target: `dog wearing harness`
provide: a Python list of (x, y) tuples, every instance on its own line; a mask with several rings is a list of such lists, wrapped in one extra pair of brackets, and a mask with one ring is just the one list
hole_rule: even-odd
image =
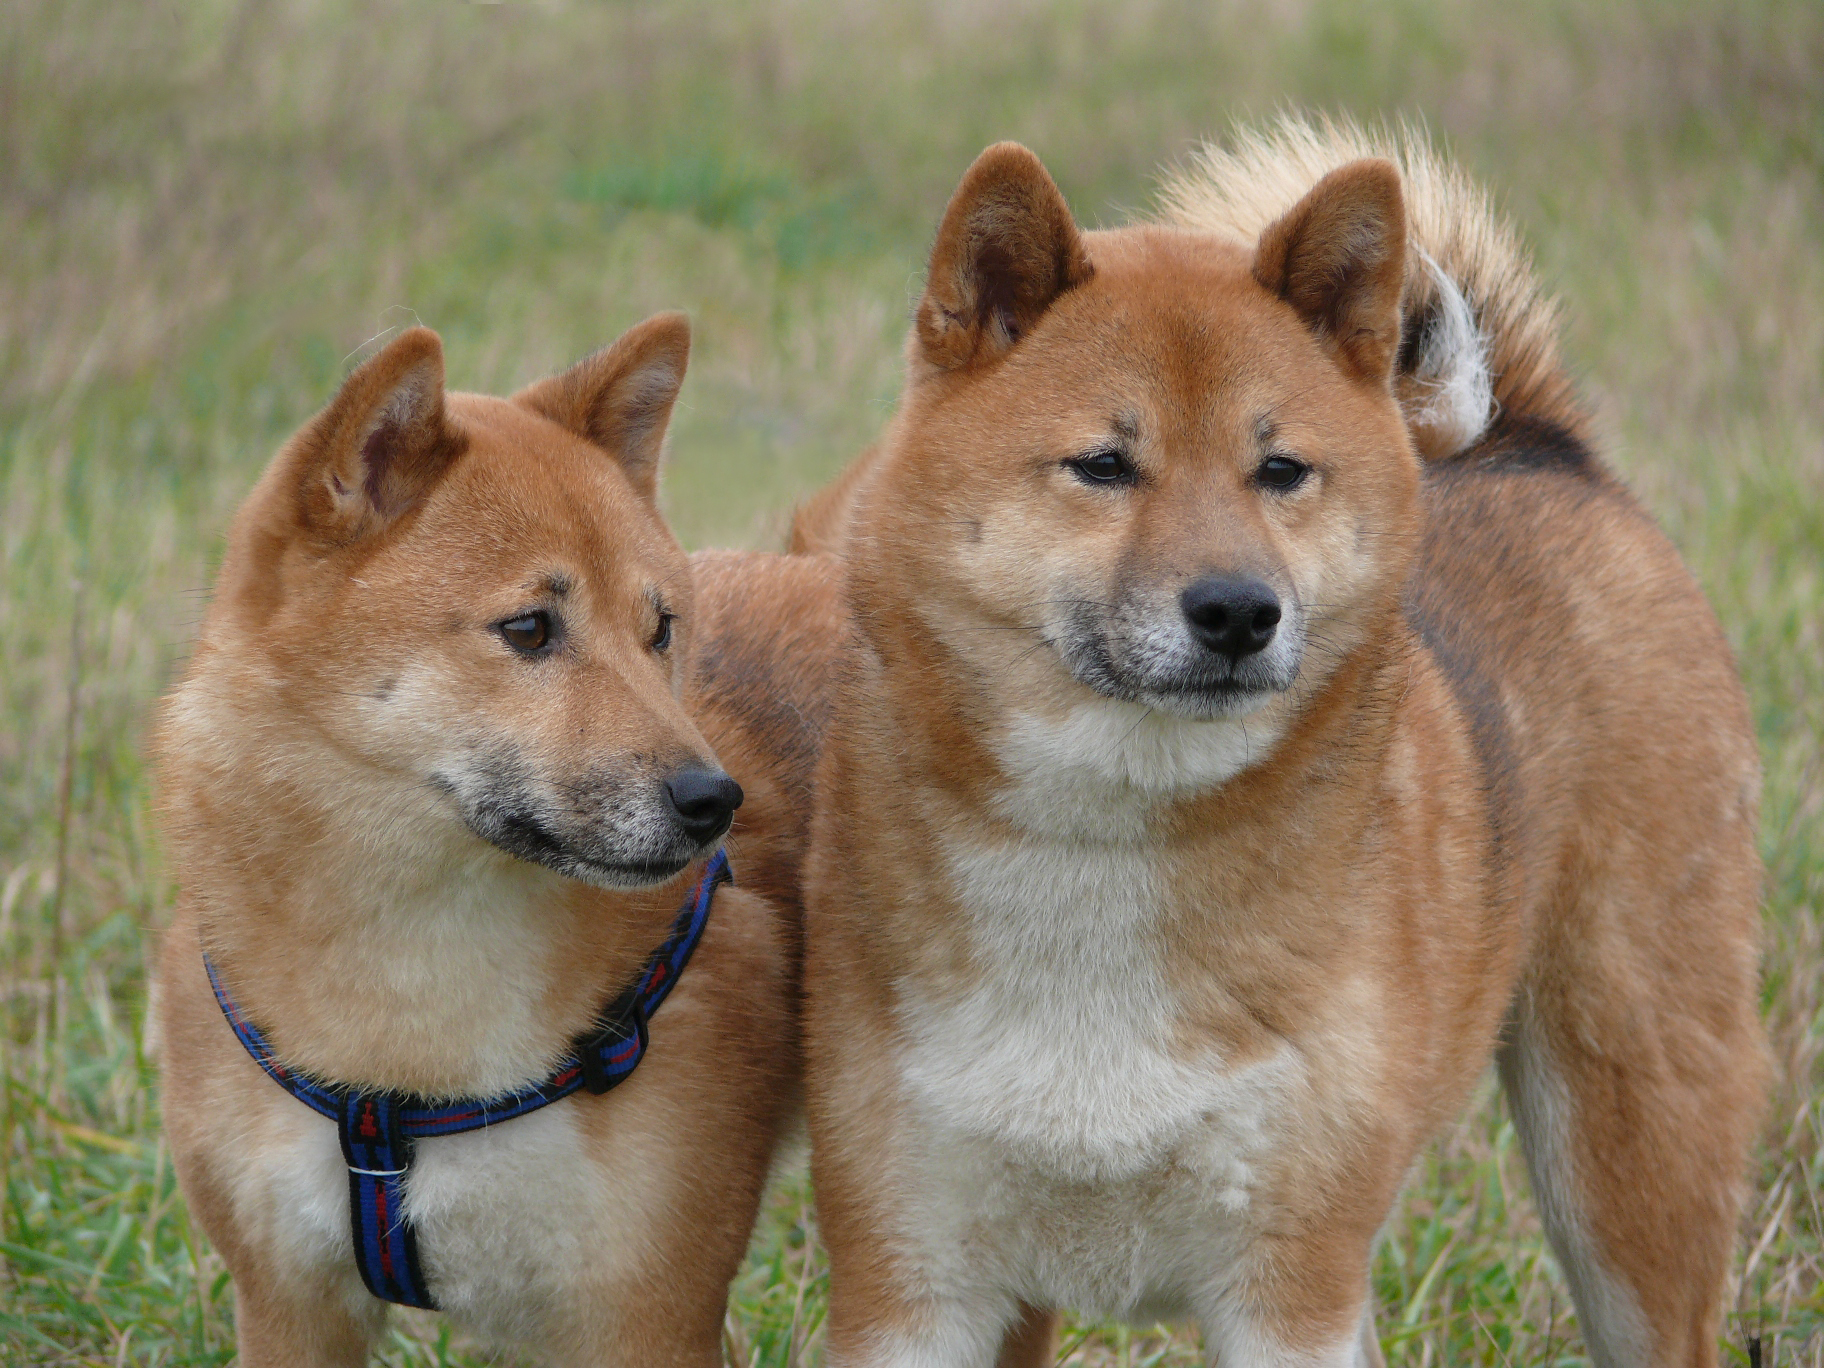
[[(728, 1287), (743, 1258), (776, 1145), (796, 1106), (797, 875), (817, 713), (803, 662), (784, 660), (770, 630), (765, 561), (721, 564), (705, 590), (655, 507), (659, 453), (688, 352), (686, 320), (661, 314), (575, 367), (506, 399), (444, 392), (441, 343), (426, 329), (409, 330), (352, 373), (329, 406), (288, 441), (235, 517), (210, 607), (184, 677), (163, 702), (154, 740), (163, 828), (181, 894), (163, 946), (153, 1012), (169, 1148), (189, 1209), (233, 1276), (238, 1359), (247, 1368), (364, 1366), (394, 1304), (437, 1309), (478, 1339), (558, 1365), (719, 1366)], [(744, 872), (730, 883), (725, 841)]]
[(644, 1058), (648, 1044), (648, 1022), (687, 965), (707, 923), (717, 887), (733, 880), (725, 852), (715, 853), (679, 913), (670, 937), (654, 952), (638, 979), (603, 1010), (597, 1028), (576, 1041), (571, 1054), (547, 1080), (523, 1091), (499, 1097), (438, 1103), (423, 1098), (323, 1084), (280, 1065), (266, 1036), (237, 1006), (205, 952), (202, 960), (217, 1002), (240, 1043), (265, 1072), (292, 1096), (337, 1123), (348, 1171), (355, 1258), (364, 1286), (378, 1299), (422, 1309), (438, 1309), (424, 1277), (414, 1225), (404, 1213), (403, 1189), (411, 1169), (416, 1139), (459, 1134), (512, 1120), (564, 1099), (581, 1088), (599, 1097), (628, 1078)]

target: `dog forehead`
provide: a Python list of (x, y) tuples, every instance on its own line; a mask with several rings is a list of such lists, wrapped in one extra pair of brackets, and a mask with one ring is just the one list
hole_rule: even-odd
[(560, 555), (612, 576), (643, 564), (658, 570), (684, 560), (682, 551), (664, 527), (656, 510), (636, 493), (613, 455), (534, 412), (493, 396), (449, 394), (449, 412), (467, 439), (467, 450), (425, 507), (425, 531), (442, 543), (466, 542), (470, 553), (519, 561)]
[(1251, 250), (1213, 235), (1148, 226), (1095, 232), (1086, 237), (1096, 274), (1060, 299), (1004, 374), (1013, 386), (1045, 388), (1059, 412), (1127, 406), (1144, 425), (1167, 428), (1241, 425), (1250, 430), (1260, 418), (1296, 399), (1292, 407), (1310, 407), (1332, 397), (1347, 401), (1350, 385), (1290, 309), (1253, 280)]

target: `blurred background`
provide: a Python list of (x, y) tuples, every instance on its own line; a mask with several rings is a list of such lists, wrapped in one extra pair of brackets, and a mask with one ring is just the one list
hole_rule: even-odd
[[(452, 387), (501, 392), (570, 363), (657, 308), (687, 308), (697, 339), (665, 473), (665, 506), (687, 545), (778, 546), (791, 505), (870, 439), (896, 401), (899, 345), (939, 211), (966, 164), (988, 141), (1015, 137), (1040, 152), (1084, 222), (1109, 225), (1147, 207), (1159, 169), (1232, 124), (1289, 106), (1417, 120), (1495, 190), (1566, 303), (1567, 347), (1613, 460), (1669, 529), (1716, 603), (1750, 685), (1766, 761), (1766, 1013), (1782, 1077), (1753, 1176), (1726, 1352), (1732, 1363), (1824, 1363), (1819, 1044), (1824, 874), (1824, 10), (1815, 0), (1590, 3), (1112, 0), (689, 0), (661, 5), (11, 0), (0, 6), (0, 1149), (0, 1357), (9, 1363), (218, 1364), (233, 1356), (227, 1276), (185, 1216), (158, 1133), (155, 1076), (139, 1045), (146, 963), (174, 893), (151, 829), (142, 745), (147, 709), (184, 659), (232, 510), (272, 452), (389, 330), (421, 321), (443, 334)], [(1394, 1364), (1585, 1362), (1563, 1285), (1542, 1246), (1510, 1126), (1489, 1090), (1416, 1172), (1376, 1266), (1383, 1341)], [(742, 1365), (820, 1362), (821, 1262), (806, 1185), (795, 1169), (779, 1182), (730, 1312), (728, 1355)], [(1194, 1334), (1080, 1325), (1064, 1339), (1068, 1362), (1138, 1364), (1195, 1362)], [(405, 1318), (382, 1355), (397, 1364), (486, 1361), (434, 1319)]]

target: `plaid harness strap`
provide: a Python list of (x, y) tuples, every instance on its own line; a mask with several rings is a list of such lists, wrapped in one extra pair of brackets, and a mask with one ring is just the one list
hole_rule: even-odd
[(520, 1092), (489, 1099), (468, 1099), (438, 1104), (408, 1094), (364, 1091), (320, 1083), (279, 1065), (267, 1039), (234, 1002), (206, 953), (203, 961), (218, 1003), (236, 1036), (260, 1067), (291, 1095), (337, 1124), (348, 1173), (355, 1257), (364, 1285), (377, 1298), (413, 1307), (436, 1309), (422, 1270), (414, 1227), (404, 1214), (403, 1193), (417, 1138), (458, 1134), (520, 1117), (583, 1089), (599, 1096), (625, 1080), (639, 1064), (648, 1046), (648, 1018), (664, 1000), (691, 957), (708, 920), (717, 886), (733, 879), (725, 854), (716, 852), (679, 912), (668, 939), (654, 952), (633, 984), (603, 1010), (593, 1031), (581, 1037), (551, 1077)]

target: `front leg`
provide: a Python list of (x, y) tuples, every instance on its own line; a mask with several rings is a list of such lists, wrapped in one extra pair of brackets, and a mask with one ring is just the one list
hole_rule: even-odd
[[(830, 1258), (827, 1365), (831, 1368), (997, 1368), (1024, 1368), (1042, 1362), (1033, 1352), (1049, 1345), (1050, 1319), (995, 1286), (997, 1279), (962, 1211), (970, 1204), (961, 1194), (921, 1182), (916, 1166), (904, 1163), (907, 1133), (884, 1125), (876, 1132), (834, 1140), (815, 1106), (812, 1110), (813, 1170), (821, 1233)], [(880, 1108), (869, 1119), (894, 1116), (892, 1109)]]
[(827, 1368), (1025, 1368), (1052, 1360), (1031, 1357), (1035, 1345), (1049, 1344), (1049, 1317), (1043, 1328), (1043, 1342), (1031, 1333), (1022, 1307), (1012, 1297), (959, 1297), (926, 1298), (915, 1302), (895, 1297), (876, 1299), (853, 1295), (832, 1264)]
[(263, 1276), (243, 1263), (235, 1269), (235, 1317), (239, 1364), (254, 1368), (362, 1368), (385, 1322), (385, 1306), (358, 1289), (351, 1294), (346, 1278), (332, 1274), (324, 1277)]
[(1060, 1317), (1056, 1311), (1021, 1303), (1019, 1318), (1004, 1336), (995, 1368), (1050, 1368), (1057, 1358)]
[(1385, 1368), (1374, 1324), (1374, 1304), (1366, 1273), (1335, 1270), (1328, 1260), (1302, 1260), (1296, 1250), (1299, 1241), (1288, 1241), (1288, 1248), (1274, 1250), (1275, 1269), (1259, 1272), (1206, 1298), (1200, 1315), (1207, 1361), (1222, 1368)]

